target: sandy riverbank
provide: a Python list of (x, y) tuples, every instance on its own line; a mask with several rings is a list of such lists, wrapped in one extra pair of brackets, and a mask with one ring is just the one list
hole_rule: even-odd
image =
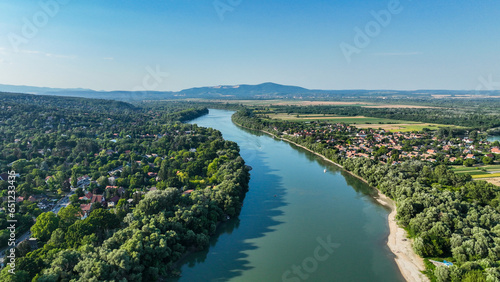
[[(406, 280), (411, 282), (416, 281), (430, 281), (421, 271), (425, 270), (423, 259), (413, 252), (411, 239), (407, 239), (407, 234), (405, 230), (398, 226), (396, 219), (397, 210), (394, 201), (382, 194), (379, 190), (375, 189), (379, 193), (375, 199), (382, 205), (389, 207), (392, 210), (388, 216), (389, 228), (390, 233), (389, 234), (387, 244), (390, 249), (395, 255), (395, 260), (403, 276)], [(322, 155), (294, 142), (277, 136), (269, 132), (263, 130), (259, 130), (277, 139), (287, 142), (304, 149), (318, 156), (331, 163), (343, 168), (343, 167)], [(345, 171), (366, 183), (367, 183), (364, 179), (348, 171)], [(247, 128), (238, 124), (236, 124), (239, 126)]]
[(416, 254), (415, 253), (412, 248), (412, 241), (407, 238), (407, 232), (402, 228), (398, 226), (396, 219), (397, 210), (393, 200), (384, 195), (378, 191), (378, 197), (375, 199), (381, 204), (391, 208), (391, 213), (388, 215), (389, 227), (390, 232), (388, 238), (387, 244), (390, 249), (395, 255), (395, 260), (402, 274), (407, 281), (430, 281), (421, 271), (425, 270), (423, 259)]

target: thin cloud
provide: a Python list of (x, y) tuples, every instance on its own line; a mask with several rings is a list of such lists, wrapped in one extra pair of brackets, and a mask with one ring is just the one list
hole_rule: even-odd
[(388, 53), (374, 53), (375, 56), (412, 56), (424, 54), (421, 52), (390, 52)]
[(78, 56), (72, 55), (65, 55), (57, 54), (45, 53), (45, 56), (50, 57), (59, 58), (70, 59), (74, 59)]
[(114, 58), (112, 57), (104, 57), (103, 60), (114, 60)]
[(10, 61), (3, 58), (0, 58), (0, 64), (11, 65), (12, 63)]
[(47, 57), (56, 58), (70, 59), (74, 59), (78, 56), (72, 55), (56, 54), (39, 51), (33, 50), (21, 50), (18, 52), (25, 54), (35, 55), (39, 55)]

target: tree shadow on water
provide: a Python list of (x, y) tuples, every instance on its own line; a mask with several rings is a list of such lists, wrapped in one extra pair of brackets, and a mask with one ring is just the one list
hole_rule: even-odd
[(277, 226), (284, 223), (276, 220), (277, 216), (283, 215), (282, 207), (287, 205), (284, 200), (285, 189), (283, 185), (282, 177), (269, 167), (266, 163), (266, 154), (261, 152), (255, 152), (256, 156), (248, 165), (252, 166), (250, 185), (249, 191), (246, 195), (240, 215), (220, 224), (217, 229), (216, 234), (211, 237), (209, 247), (202, 251), (190, 254), (181, 261), (181, 277), (168, 281), (225, 281), (240, 276), (245, 272), (254, 268), (248, 258), (248, 251), (260, 248), (254, 242), (258, 239), (275, 230)]

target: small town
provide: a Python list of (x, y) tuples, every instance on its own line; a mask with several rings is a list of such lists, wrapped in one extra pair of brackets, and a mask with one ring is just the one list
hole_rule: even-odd
[(284, 137), (295, 138), (309, 138), (329, 149), (333, 149), (343, 158), (369, 158), (380, 162), (395, 165), (407, 160), (418, 160), (435, 164), (443, 164), (453, 166), (475, 167), (494, 164), (500, 160), (500, 141), (489, 142), (480, 131), (467, 132), (468, 136), (446, 137), (438, 137), (443, 131), (399, 132), (392, 132), (381, 129), (361, 129), (354, 126), (341, 123), (325, 124), (319, 123), (308, 123), (300, 129), (289, 129), (281, 132), (276, 126), (273, 130)]

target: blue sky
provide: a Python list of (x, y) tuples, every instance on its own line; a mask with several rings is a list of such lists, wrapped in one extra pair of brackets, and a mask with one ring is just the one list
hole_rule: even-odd
[[(0, 84), (6, 84), (74, 88), (79, 87), (100, 90), (130, 90), (144, 88), (148, 90), (177, 90), (193, 87), (226, 84), (257, 84), (265, 81), (317, 89), (463, 89), (490, 88), (500, 82), (500, 2), (491, 0), (445, 0), (439, 1), (421, 0), (379, 1), (341, 0), (335, 1), (313, 0), (304, 1), (224, 0), (209, 1), (193, 0), (134, 1), (130, 0), (68, 0), (14, 1), (0, 0)], [(490, 85), (481, 85), (486, 80), (496, 82)], [(373, 13), (382, 15), (378, 21)]]

